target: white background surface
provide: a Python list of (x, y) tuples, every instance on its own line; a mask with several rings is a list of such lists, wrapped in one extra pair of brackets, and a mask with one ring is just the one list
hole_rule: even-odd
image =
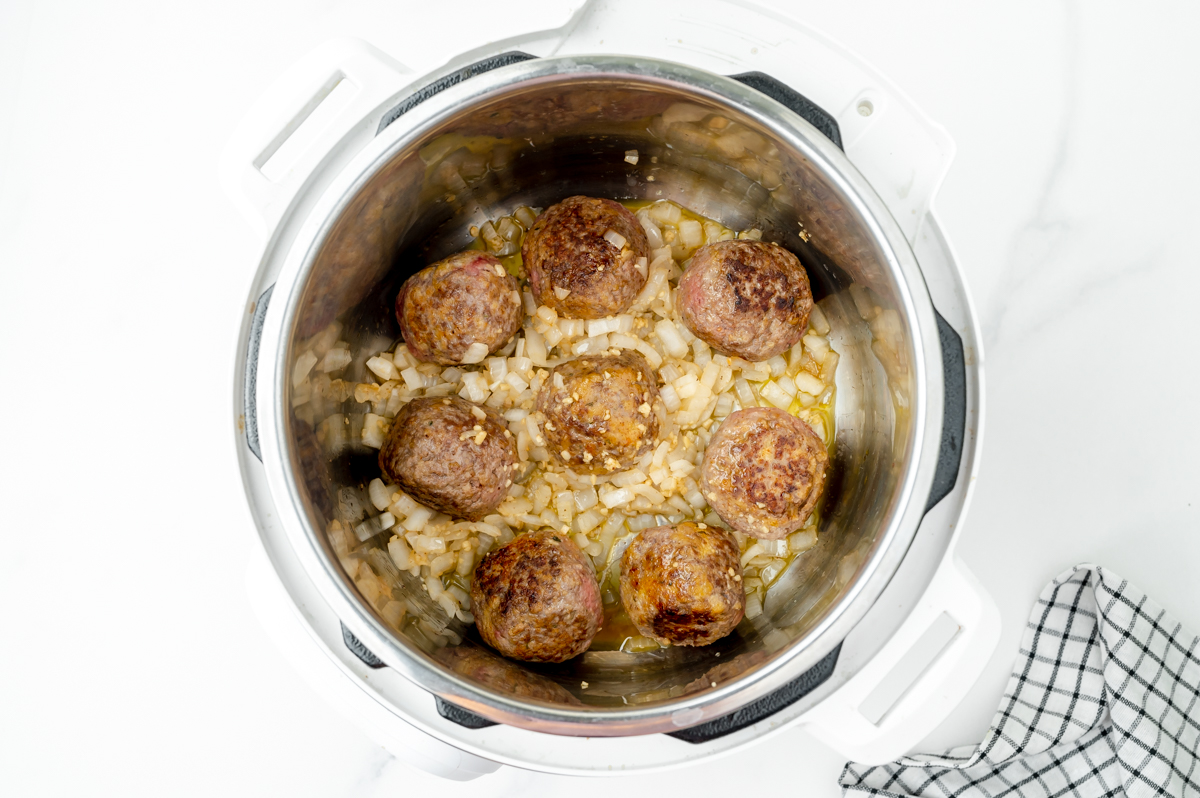
[[(231, 128), (273, 78), (312, 47), (335, 34), (364, 37), (421, 73), (459, 52), (531, 27), (557, 27), (568, 14), (556, 4), (310, 0), (188, 3), (0, 1), (0, 336), (7, 367), (0, 403), (4, 519), (0, 579), (0, 794), (400, 795), (437, 785), (388, 755), (314, 697), (265, 640), (248, 610), (242, 580), (254, 533), (236, 475), (230, 407), (233, 355), (258, 242), (219, 190), (214, 165)], [(997, 654), (972, 695), (923, 747), (976, 742), (998, 703), (1030, 605), (1044, 582), (1078, 561), (1096, 561), (1131, 579), (1195, 630), (1200, 629), (1200, 420), (1200, 334), (1197, 329), (1200, 126), (1200, 9), (1190, 3), (897, 3), (792, 3), (788, 12), (857, 51), (911, 95), (958, 143), (958, 159), (936, 203), (979, 307), (987, 355), (987, 412), (983, 462), (963, 555), (998, 602), (1006, 624)], [(616, 789), (737, 790), (753, 771), (757, 789), (834, 796), (840, 759), (798, 731), (728, 759), (626, 785), (572, 781), (507, 770), (455, 790), (483, 795), (598, 794)]]

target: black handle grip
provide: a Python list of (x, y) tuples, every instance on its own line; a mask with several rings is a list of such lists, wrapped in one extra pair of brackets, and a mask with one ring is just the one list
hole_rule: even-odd
[(826, 681), (833, 673), (841, 648), (841, 644), (819, 661), (816, 665), (779, 689), (727, 715), (693, 727), (667, 735), (694, 744), (704, 743), (731, 734), (767, 718), (796, 702)]
[(926, 513), (954, 489), (958, 475), (964, 446), (967, 394), (967, 388), (964, 350), (961, 337), (934, 308), (942, 354), (944, 381), (944, 408), (940, 447), (933, 484), (925, 509)]
[(509, 51), (473, 63), (442, 77), (412, 93), (393, 108), (382, 116), (376, 136), (398, 118), (420, 104), (448, 88), (475, 76), (497, 68), (524, 61), (533, 60), (535, 56), (519, 51)]
[(243, 401), (245, 438), (249, 449), (262, 462), (262, 457), (257, 423), (256, 404), (256, 390), (257, 366), (265, 316), (274, 286), (273, 284), (262, 293), (255, 304), (254, 314), (247, 344), (246, 360), (244, 366), (244, 390)]
[(379, 669), (385, 667), (386, 663), (365, 646), (344, 624), (340, 622), (342, 633), (344, 643), (349, 650), (365, 664), (374, 669)]
[(770, 97), (799, 115), (815, 127), (835, 144), (839, 149), (843, 149), (839, 126), (833, 116), (789, 86), (762, 72), (754, 71), (730, 76), (729, 77)]

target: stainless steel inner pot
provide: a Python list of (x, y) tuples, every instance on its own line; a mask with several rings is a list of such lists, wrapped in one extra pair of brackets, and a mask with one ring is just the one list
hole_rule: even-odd
[[(300, 264), (276, 285), (270, 304), (283, 306), (282, 340), (276, 342), (270, 422), (260, 429), (264, 461), (279, 458), (287, 494), (276, 503), (294, 506), (301, 520), (288, 535), (315, 583), (361, 645), (444, 701), (490, 720), (543, 732), (595, 736), (675, 731), (726, 715), (786, 685), (830, 655), (891, 579), (916, 532), (934, 484), (943, 418), (943, 372), (936, 317), (914, 255), (885, 206), (834, 143), (789, 107), (736, 80), (666, 62), (616, 57), (558, 57), (513, 63), (469, 78), (431, 95), (418, 93), (387, 114), (378, 136), (332, 187), (323, 217), (292, 246)], [(331, 457), (307, 423), (293, 414), (291, 370), (307, 339), (339, 319), (355, 353), (386, 346), (399, 336), (392, 306), (399, 286), (411, 273), (471, 242), (468, 228), (526, 205), (543, 208), (573, 193), (615, 198), (669, 198), (738, 230), (754, 227), (799, 255), (809, 272), (815, 296), (832, 324), (831, 343), (842, 356), (837, 375), (837, 427), (818, 546), (797, 558), (767, 597), (764, 613), (707, 649), (674, 648), (643, 654), (595, 650), (561, 666), (526, 666), (501, 660), (460, 674), (441, 663), (427, 642), (394, 631), (346, 576), (325, 535), (328, 524), (339, 516), (338, 490), (377, 477), (376, 450), (353, 444)], [(713, 149), (696, 139), (682, 103), (701, 107), (758, 132), (762, 145)], [(573, 700), (546, 699), (545, 678), (565, 688)], [(418, 582), (403, 581), (395, 592), (422, 604)], [(362, 413), (352, 400), (324, 412)], [(348, 379), (365, 375), (361, 357), (348, 368)], [(627, 150), (639, 151), (636, 166), (625, 161)], [(473, 647), (474, 630), (458, 630)], [(384, 532), (371, 545), (387, 546)]]

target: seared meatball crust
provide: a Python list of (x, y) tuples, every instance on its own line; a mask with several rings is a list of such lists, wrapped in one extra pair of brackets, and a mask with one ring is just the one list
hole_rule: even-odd
[(503, 655), (518, 660), (538, 662), (563, 662), (585, 652), (600, 627), (603, 615), (598, 583), (590, 560), (566, 534), (545, 530), (522, 535), (486, 555), (475, 569), (471, 589), (471, 610), (478, 630), (485, 641)]
[(472, 343), (486, 344), (489, 354), (503, 347), (520, 328), (524, 316), (517, 279), (505, 270), (498, 259), (483, 251), (464, 251), (438, 262), (414, 274), (403, 285), (396, 299), (396, 313), (404, 340), (413, 356), (422, 361), (449, 365), (459, 363)]
[[(523, 239), (522, 257), (532, 292), (538, 303), (553, 308), (566, 318), (595, 319), (621, 313), (628, 309), (644, 285), (647, 274), (636, 265), (638, 258), (648, 257), (649, 247), (645, 232), (634, 215), (614, 200), (573, 196), (549, 208), (539, 216)], [(620, 234), (627, 242), (620, 250), (603, 236), (610, 230)], [(555, 291), (570, 291), (561, 299)]]
[(517, 461), (515, 446), (502, 418), (495, 410), (475, 405), (457, 396), (416, 398), (410, 401), (396, 414), (379, 455), (379, 464), (385, 478), (425, 505), (454, 516), (476, 521), (495, 511), (507, 494)]
[(625, 609), (640, 632), (664, 645), (701, 646), (709, 644), (729, 634), (744, 616), (744, 594), (738, 544), (727, 530), (702, 524), (686, 522), (673, 526), (662, 526), (644, 530), (630, 544), (621, 559), (620, 593)]
[(777, 244), (748, 240), (726, 240), (705, 245), (696, 252), (679, 282), (678, 302), (681, 318), (691, 331), (719, 352), (756, 362), (768, 359), (787, 350), (803, 337), (813, 305), (813, 299), (807, 273), (795, 255)]
[(603, 473), (629, 468), (656, 444), (659, 430), (658, 406), (661, 402), (654, 374), (643, 356), (637, 352), (625, 351), (615, 356), (581, 356), (556, 367), (539, 391), (537, 406), (547, 419), (542, 428), (548, 447), (556, 459), (577, 471)]
[(824, 443), (805, 422), (781, 409), (770, 407), (755, 407), (736, 411), (724, 420), (705, 450), (699, 482), (700, 490), (716, 513), (735, 530), (760, 539), (780, 539), (803, 526), (815, 507), (824, 487), (828, 456)]

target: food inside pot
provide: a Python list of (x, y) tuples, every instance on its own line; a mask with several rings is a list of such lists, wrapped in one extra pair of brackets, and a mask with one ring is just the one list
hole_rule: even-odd
[[(705, 645), (761, 614), (766, 593), (788, 564), (817, 543), (823, 476), (834, 435), (835, 373), (839, 357), (828, 341), (829, 325), (806, 284), (783, 298), (770, 293), (804, 270), (786, 249), (762, 243), (759, 230), (734, 231), (674, 203), (571, 198), (557, 216), (526, 207), (482, 226), (470, 250), (427, 268), (405, 282), (396, 308), (405, 339), (377, 351), (352, 352), (336, 322), (302, 346), (293, 371), (293, 406), (331, 453), (353, 438), (382, 451), (380, 473), (360, 489), (344, 486), (328, 536), (346, 572), (387, 623), (429, 652), (462, 642), (485, 596), (472, 581), (481, 560), (504, 549), (506, 568), (489, 570), (489, 597), (503, 592), (506, 573), (552, 592), (566, 562), (588, 564), (598, 587), (599, 618), (551, 646), (536, 633), (517, 640), (513, 617), (489, 618), (483, 638), (511, 658), (558, 662), (585, 649), (649, 652), (671, 645)], [(547, 562), (543, 546), (518, 555), (511, 542), (532, 535), (568, 550), (552, 575), (536, 569)], [(706, 450), (719, 429), (747, 426), (761, 429), (724, 447), (721, 463), (706, 462)], [(718, 535), (729, 540), (728, 562), (715, 572), (697, 552), (722, 549)], [(369, 380), (350, 383), (339, 376), (356, 357), (365, 361)], [(547, 594), (539, 605), (579, 606), (577, 588), (570, 597)], [(362, 414), (322, 411), (352, 398)], [(662, 621), (665, 610), (691, 613), (694, 623)], [(700, 597), (669, 583), (673, 574), (706, 593)], [(684, 273), (703, 264), (704, 278), (679, 287)], [(764, 429), (773, 442), (769, 462), (761, 462)], [(755, 362), (732, 353), (749, 349), (771, 355)], [(535, 630), (554, 624), (554, 613), (525, 625)], [(790, 420), (794, 430), (771, 419), (767, 407)], [(677, 562), (665, 572), (662, 552), (669, 550)], [(755, 494), (763, 469), (774, 470)]]

